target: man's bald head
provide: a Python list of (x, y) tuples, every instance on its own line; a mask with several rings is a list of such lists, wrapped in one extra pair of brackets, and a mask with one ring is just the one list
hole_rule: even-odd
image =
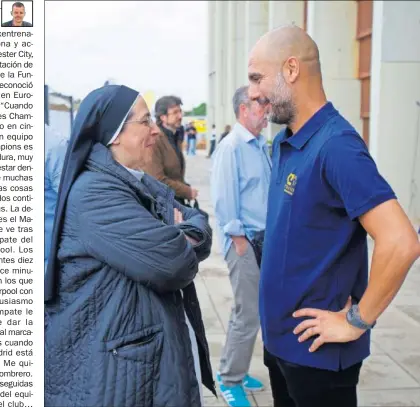
[(315, 74), (320, 72), (319, 50), (316, 44), (310, 36), (302, 28), (292, 25), (277, 28), (270, 31), (259, 40), (252, 51), (251, 55), (256, 54), (262, 58), (273, 63), (277, 63), (280, 67), (290, 58), (296, 58), (302, 64), (306, 65), (310, 73)]
[(285, 26), (272, 30), (263, 36), (252, 49), (248, 65), (248, 73), (250, 85), (249, 94), (251, 99), (255, 99), (271, 108), (270, 120), (276, 123), (288, 125), (294, 121), (298, 113), (299, 107), (303, 100), (307, 100), (309, 94), (323, 94), (321, 73), (318, 46), (306, 32), (297, 26)]

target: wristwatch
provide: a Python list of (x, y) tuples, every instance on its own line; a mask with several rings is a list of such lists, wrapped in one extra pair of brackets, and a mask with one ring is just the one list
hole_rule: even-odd
[(372, 329), (376, 324), (376, 320), (373, 324), (369, 324), (362, 320), (361, 318), (358, 304), (353, 304), (347, 313), (346, 317), (349, 324), (363, 330), (367, 330)]

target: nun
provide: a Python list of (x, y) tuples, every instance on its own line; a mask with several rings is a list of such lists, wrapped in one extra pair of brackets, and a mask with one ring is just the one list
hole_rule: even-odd
[(45, 276), (45, 406), (76, 407), (127, 407), (202, 406), (202, 383), (215, 394), (207, 340), (196, 291), (193, 281), (198, 271), (198, 264), (209, 256), (212, 242), (212, 232), (204, 216), (196, 210), (182, 206), (174, 200), (174, 193), (170, 188), (144, 173), (138, 165), (147, 150), (153, 147), (159, 132), (141, 95), (128, 87), (111, 85), (94, 90), (81, 103), (73, 128), (63, 168), (57, 202), (49, 260)]

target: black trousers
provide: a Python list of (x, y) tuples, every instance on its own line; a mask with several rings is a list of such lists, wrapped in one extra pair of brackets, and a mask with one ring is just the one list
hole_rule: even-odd
[(215, 140), (211, 140), (210, 143), (210, 147), (208, 157), (211, 157), (213, 153), (215, 150), (216, 145), (216, 141)]
[[(338, 372), (296, 365), (277, 358), (277, 367), (278, 365), (285, 380), (288, 393), (293, 400), (295, 404), (284, 404), (285, 406), (304, 407), (357, 407), (357, 392), (356, 388), (359, 380), (359, 376), (362, 363), (357, 364)], [(280, 380), (279, 382), (280, 389), (284, 385)]]
[(281, 369), (277, 362), (277, 358), (275, 356), (268, 352), (264, 346), (264, 364), (268, 369), (270, 382), (274, 404), (273, 407), (296, 407), (296, 405), (292, 398), (290, 397), (285, 377), (284, 377)]

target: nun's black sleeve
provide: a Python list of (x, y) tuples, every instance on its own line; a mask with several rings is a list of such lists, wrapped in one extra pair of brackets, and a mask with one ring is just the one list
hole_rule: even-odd
[(112, 268), (120, 272), (130, 279), (149, 287), (158, 292), (169, 292), (184, 288), (193, 280), (198, 270), (198, 260), (192, 245), (188, 242), (180, 229), (174, 226), (169, 226), (153, 217), (150, 212), (138, 202), (134, 192), (129, 188), (125, 188), (117, 179), (113, 185), (112, 177), (105, 177), (104, 181), (100, 179), (93, 183), (89, 183), (89, 191), (82, 187), (78, 189), (78, 181), (74, 184), (67, 203), (67, 211), (72, 210), (77, 211), (77, 216), (79, 220), (78, 231), (79, 239), (91, 256), (107, 264)]

